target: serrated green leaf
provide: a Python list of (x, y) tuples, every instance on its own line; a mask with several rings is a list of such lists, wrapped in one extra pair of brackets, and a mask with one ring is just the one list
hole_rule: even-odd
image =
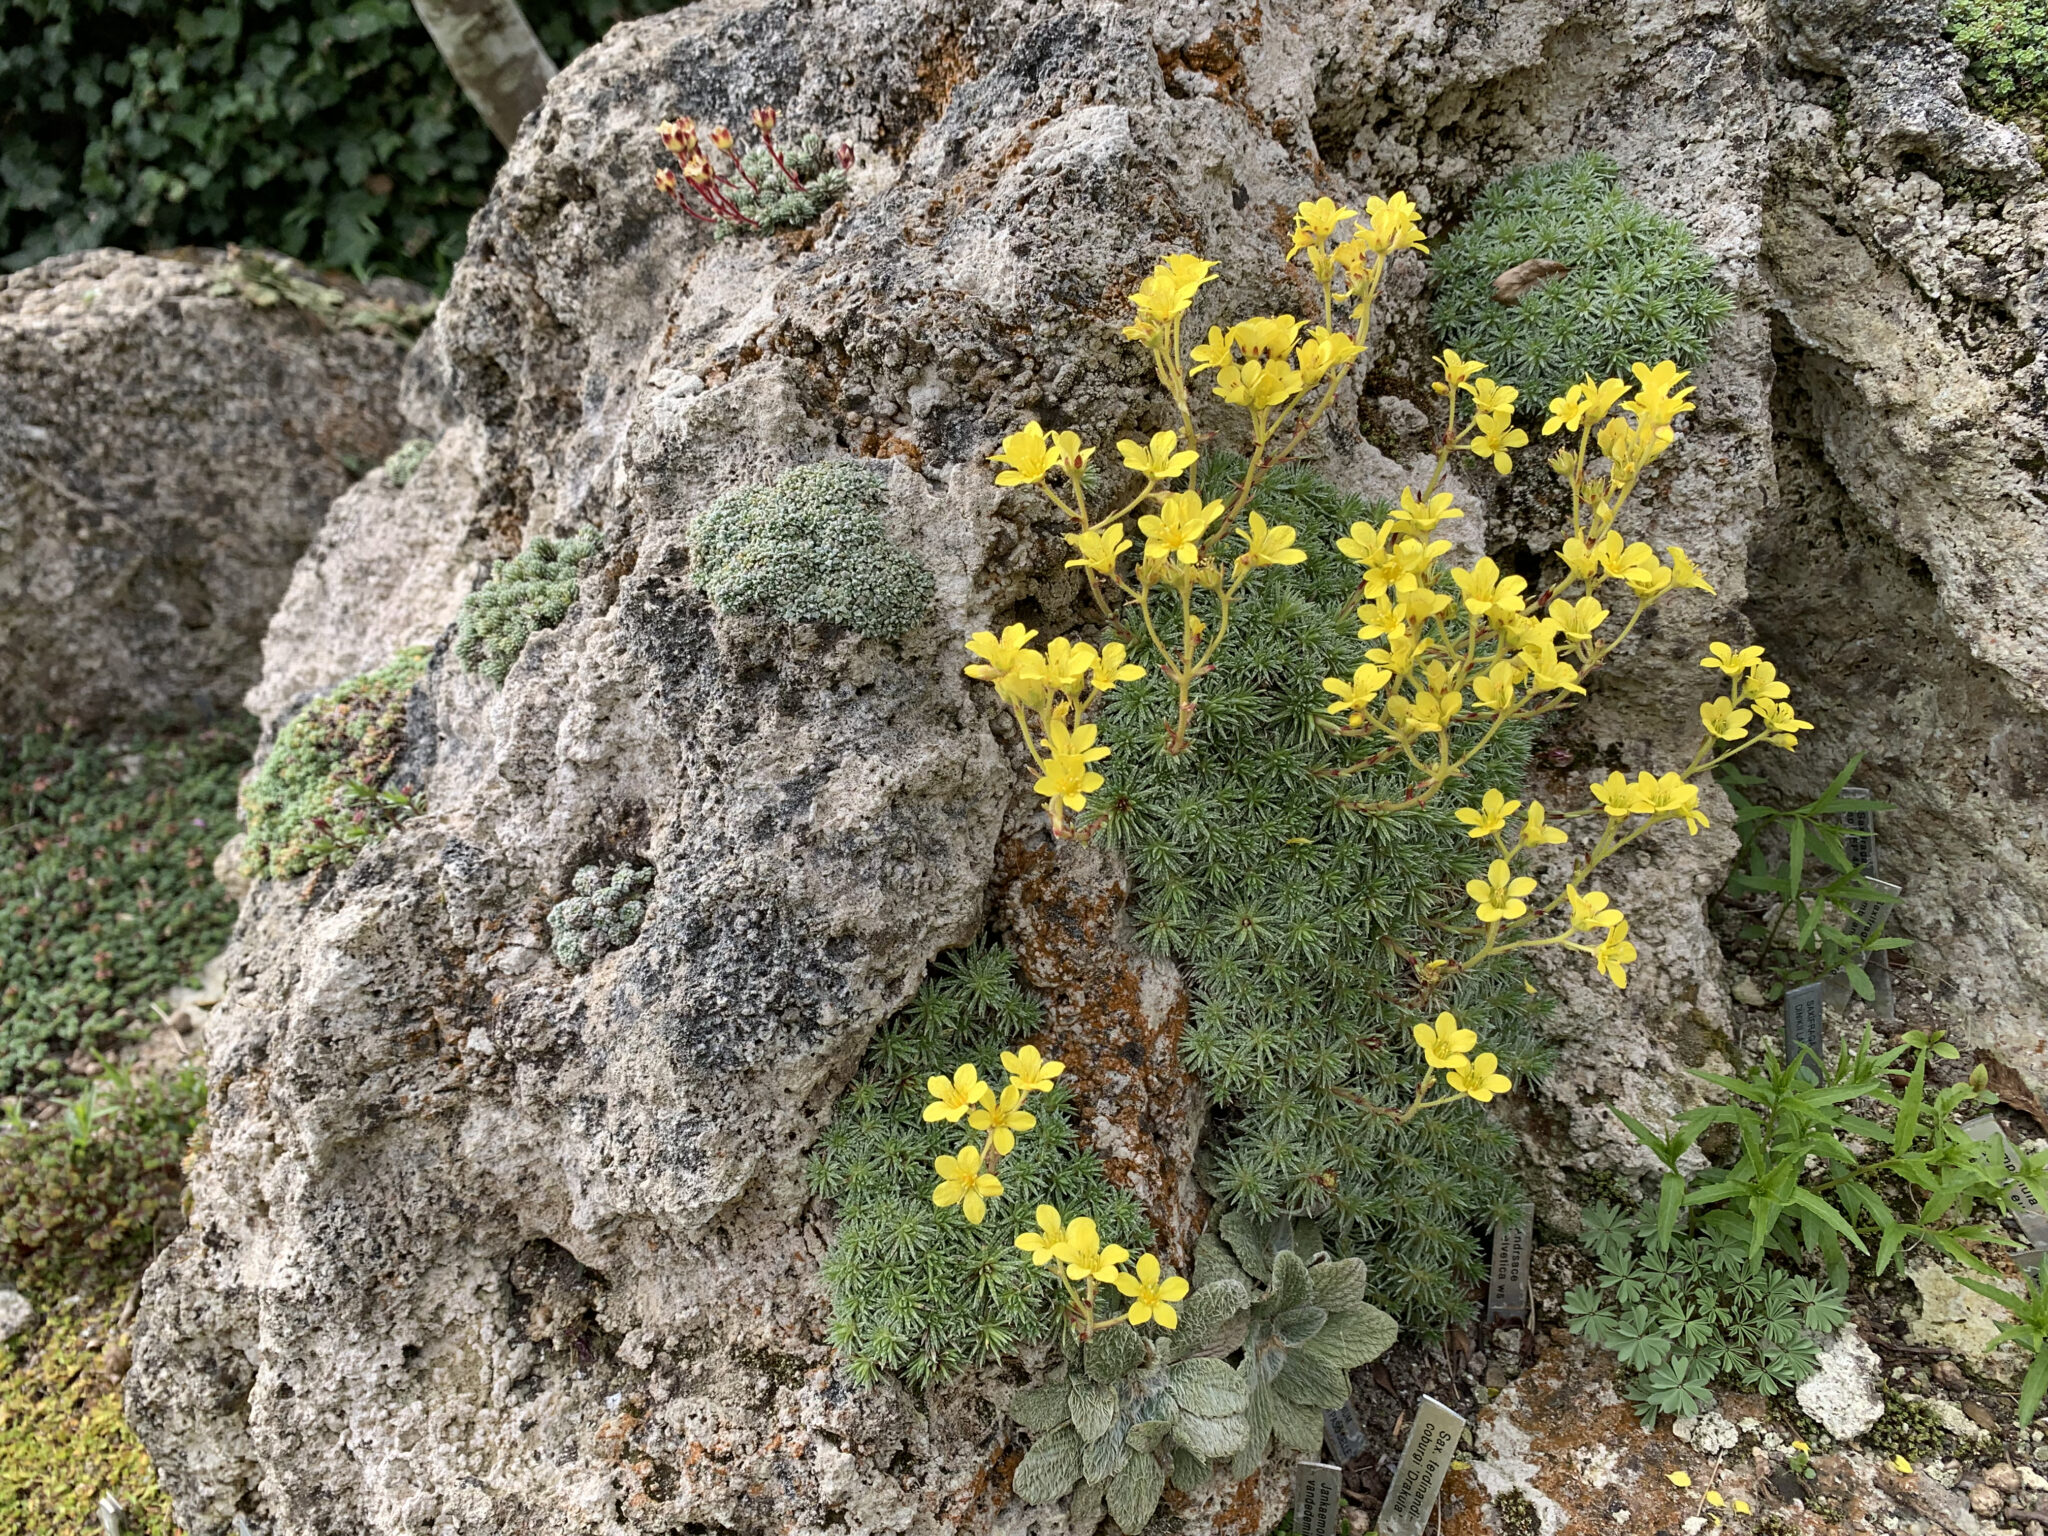
[(1069, 1536), (1091, 1536), (1099, 1525), (1104, 1513), (1104, 1501), (1102, 1489), (1084, 1483), (1075, 1489), (1068, 1507)]
[(1329, 1315), (1323, 1308), (1305, 1304), (1273, 1319), (1271, 1326), (1276, 1340), (1290, 1348), (1298, 1348), (1321, 1331)]
[(1067, 1410), (1074, 1428), (1084, 1443), (1095, 1441), (1107, 1433), (1116, 1418), (1118, 1406), (1117, 1392), (1110, 1386), (1084, 1377), (1069, 1382)]
[(1111, 1480), (1106, 1490), (1105, 1503), (1111, 1517), (1125, 1536), (1138, 1536), (1154, 1512), (1164, 1488), (1166, 1473), (1155, 1456), (1147, 1454), (1131, 1456)]
[(1349, 1312), (1332, 1314), (1314, 1340), (1320, 1354), (1346, 1370), (1378, 1358), (1391, 1348), (1398, 1338), (1399, 1326), (1393, 1317), (1369, 1303), (1362, 1303)]
[(1274, 1436), (1284, 1445), (1299, 1451), (1312, 1451), (1321, 1446), (1323, 1438), (1322, 1408), (1290, 1402), (1269, 1386), (1256, 1395), (1255, 1399), (1264, 1398), (1271, 1416)]
[(1179, 1321), (1168, 1352), (1173, 1359), (1185, 1359), (1206, 1348), (1228, 1322), (1250, 1308), (1249, 1291), (1239, 1279), (1225, 1279), (1197, 1289), (1179, 1308)]
[(1295, 1309), (1307, 1302), (1310, 1286), (1307, 1268), (1298, 1255), (1287, 1249), (1273, 1256), (1271, 1285), (1266, 1295), (1254, 1310), (1260, 1316), (1270, 1318)]
[(1169, 1367), (1169, 1380), (1174, 1398), (1181, 1408), (1190, 1413), (1214, 1417), (1239, 1413), (1244, 1410), (1250, 1395), (1244, 1380), (1237, 1371), (1220, 1361), (1209, 1359), (1192, 1359)]
[(1208, 1481), (1210, 1473), (1210, 1464), (1204, 1459), (1176, 1446), (1171, 1455), (1173, 1485), (1183, 1492), (1191, 1494), (1198, 1492)]
[(1013, 1474), (1013, 1488), (1026, 1503), (1039, 1505), (1052, 1503), (1065, 1496), (1082, 1473), (1081, 1441), (1070, 1426), (1064, 1425), (1048, 1434), (1036, 1437)]
[(1196, 1296), (1208, 1288), (1224, 1281), (1235, 1282), (1249, 1290), (1252, 1279), (1236, 1260), (1222, 1238), (1212, 1231), (1204, 1231), (1197, 1239), (1190, 1278)]

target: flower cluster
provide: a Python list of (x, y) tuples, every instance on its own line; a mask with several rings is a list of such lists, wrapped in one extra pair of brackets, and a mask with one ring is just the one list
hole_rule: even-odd
[[(1168, 727), (1168, 751), (1184, 751), (1195, 707), (1191, 685), (1206, 672), (1227, 634), (1231, 606), (1260, 567), (1296, 565), (1306, 558), (1293, 527), (1269, 523), (1248, 506), (1260, 481), (1299, 450), (1366, 349), (1373, 304), (1390, 258), (1402, 250), (1423, 250), (1418, 211), (1403, 193), (1370, 201), (1365, 216), (1325, 198), (1299, 205), (1289, 255), (1305, 257), (1319, 287), (1320, 322), (1281, 313), (1210, 328), (1205, 341), (1188, 348), (1183, 325), (1197, 295), (1213, 279), (1215, 263), (1186, 253), (1169, 256), (1129, 295), (1136, 315), (1123, 334), (1144, 346), (1178, 416), (1179, 428), (1116, 443), (1123, 468), (1136, 478), (1134, 492), (1112, 512), (1089, 506), (1094, 450), (1071, 431), (1049, 431), (1034, 421), (1008, 436), (993, 457), (999, 486), (1033, 486), (1076, 527), (1065, 536), (1104, 620), (1121, 625), (1120, 610), (1131, 613), (1164, 672), (1177, 686), (1181, 710)], [(1251, 452), (1242, 476), (1227, 497), (1205, 498), (1188, 477), (1200, 457), (1190, 389), (1206, 375), (1214, 396), (1247, 414)], [(1100, 775), (1087, 772), (1053, 779), (1054, 830), (1065, 834), (1064, 811), (1081, 811)], [(1155, 598), (1170, 603), (1175, 642), (1164, 640)], [(990, 664), (968, 668), (969, 674), (996, 682), (1003, 674)], [(986, 634), (968, 644), (986, 662)]]
[(978, 1225), (984, 1220), (987, 1200), (1002, 1196), (1003, 1186), (995, 1171), (1000, 1157), (1014, 1150), (1017, 1134), (1035, 1128), (1038, 1119), (1023, 1106), (1031, 1093), (1048, 1091), (1065, 1066), (1059, 1061), (1044, 1061), (1036, 1047), (1026, 1045), (1000, 1056), (1008, 1078), (1000, 1092), (982, 1079), (973, 1063), (962, 1063), (950, 1077), (931, 1075), (926, 1086), (933, 1101), (923, 1109), (924, 1121), (958, 1123), (964, 1115), (972, 1129), (985, 1133), (982, 1145), (964, 1144), (956, 1154), (937, 1156), (933, 1165), (941, 1180), (932, 1193), (933, 1204), (943, 1209), (958, 1205), (969, 1224)]
[(1013, 623), (999, 636), (985, 630), (970, 637), (966, 648), (980, 660), (966, 668), (967, 675), (990, 682), (1011, 711), (1039, 774), (1034, 791), (1044, 796), (1054, 832), (1064, 836), (1066, 811), (1083, 809), (1087, 796), (1102, 785), (1102, 776), (1091, 766), (1108, 755), (1108, 749), (1097, 744), (1097, 726), (1086, 719), (1101, 698), (1119, 683), (1144, 676), (1144, 668), (1128, 662), (1125, 645), (1112, 641), (1101, 648), (1056, 638), (1042, 651), (1029, 646), (1038, 632)]
[[(1175, 1304), (1187, 1298), (1190, 1283), (1183, 1277), (1165, 1274), (1159, 1258), (1148, 1252), (1132, 1262), (1130, 1252), (1120, 1244), (1101, 1244), (1095, 1221), (1085, 1216), (1066, 1221), (1055, 1206), (1041, 1203), (1035, 1211), (1037, 1230), (1019, 1233), (1014, 1244), (1030, 1256), (1034, 1265), (1052, 1270), (1062, 1282), (1074, 1331), (1085, 1341), (1099, 1329), (1123, 1323), (1136, 1328), (1150, 1321), (1168, 1332), (1178, 1327), (1179, 1315)], [(1096, 1309), (1099, 1287), (1107, 1284), (1131, 1303), (1121, 1316), (1101, 1316)]]
[(664, 148), (675, 158), (676, 167), (656, 170), (654, 182), (676, 207), (697, 222), (713, 225), (718, 231), (759, 230), (809, 222), (843, 187), (854, 157), (851, 146), (842, 144), (829, 160), (813, 135), (787, 157), (774, 136), (780, 114), (772, 107), (755, 108), (750, 119), (761, 140), (760, 149), (741, 154), (731, 128), (721, 125), (702, 128), (688, 115), (660, 122), (657, 130)]

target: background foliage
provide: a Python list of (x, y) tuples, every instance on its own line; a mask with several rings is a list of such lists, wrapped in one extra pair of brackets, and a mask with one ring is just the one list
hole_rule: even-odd
[[(1177, 758), (1163, 751), (1163, 724), (1176, 707), (1175, 687), (1159, 672), (1116, 688), (1103, 712), (1106, 786), (1091, 802), (1138, 881), (1138, 934), (1178, 959), (1195, 998), (1182, 1054), (1222, 1107), (1213, 1181), (1227, 1204), (1264, 1221), (1285, 1213), (1318, 1219), (1338, 1254), (1365, 1257), (1370, 1301), (1425, 1332), (1471, 1313), (1468, 1289), (1483, 1272), (1478, 1233), (1519, 1208), (1511, 1133), (1469, 1099), (1397, 1128), (1346, 1098), (1405, 1105), (1423, 1066), (1410, 1031), (1421, 1019), (1401, 1002), (1413, 978), (1402, 952), (1433, 952), (1430, 925), (1465, 910), (1464, 882), (1482, 872), (1492, 849), (1467, 837), (1446, 797), (1426, 810), (1374, 818), (1340, 809), (1340, 799), (1399, 799), (1414, 780), (1400, 763), (1339, 780), (1324, 775), (1353, 754), (1318, 728), (1328, 702), (1320, 678), (1351, 673), (1364, 651), (1355, 620), (1337, 618), (1358, 577), (1333, 546), (1353, 521), (1383, 514), (1300, 469), (1284, 468), (1265, 481), (1251, 504), (1270, 520), (1295, 526), (1306, 563), (1263, 570), (1231, 608), (1231, 636), (1200, 686), (1193, 746)], [(1525, 967), (1505, 960), (1456, 979), (1428, 1009), (1451, 1008), (1521, 1087), (1547, 1060), (1535, 1029), (1546, 1004), (1525, 985)], [(1472, 764), (1469, 795), (1523, 793), (1531, 731), (1511, 726)], [(1162, 604), (1157, 617), (1167, 646), (1177, 645), (1178, 617)], [(1209, 471), (1227, 477), (1236, 467), (1218, 454)]]
[(1970, 68), (1966, 79), (1976, 106), (2004, 119), (2031, 119), (2036, 130), (2048, 125), (2048, 0), (1950, 0), (1945, 9), (1946, 34), (1970, 57)]
[[(469, 217), (482, 200), (502, 153), (454, 82), (407, 0), (220, 0), (204, 5), (164, 0), (0, 0), (0, 265), (14, 270), (61, 251), (106, 245), (145, 249), (239, 241), (267, 245), (317, 264), (440, 282), (462, 251)], [(661, 0), (523, 0), (526, 13), (558, 65), (596, 40), (618, 19), (670, 8)]]
[(249, 732), (221, 729), (156, 739), (94, 743), (54, 734), (0, 739), (0, 1093), (61, 1078), (69, 1054), (148, 1020), (147, 1002), (179, 983), (223, 947), (235, 910), (212, 876), (213, 857), (235, 830), (235, 791), (253, 745)]

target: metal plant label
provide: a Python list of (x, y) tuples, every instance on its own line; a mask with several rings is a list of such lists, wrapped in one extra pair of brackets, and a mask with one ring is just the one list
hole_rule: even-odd
[(1811, 1054), (1816, 1075), (1824, 1069), (1824, 1025), (1826, 981), (1819, 981), (1786, 990), (1782, 1002), (1784, 1047), (1787, 1060), (1796, 1062), (1803, 1051)]
[(1421, 1536), (1436, 1502), (1466, 1421), (1442, 1403), (1426, 1395), (1419, 1400), (1416, 1417), (1377, 1523), (1379, 1536)]
[[(1868, 875), (1875, 875), (1877, 868), (1877, 852), (1874, 811), (1868, 809), (1856, 810), (1840, 811), (1844, 851), (1851, 864)], [(1869, 791), (1850, 785), (1842, 791), (1841, 800), (1870, 800)]]
[(1340, 1465), (1347, 1465), (1364, 1453), (1367, 1443), (1365, 1429), (1353, 1403), (1348, 1398), (1340, 1408), (1324, 1411), (1325, 1449), (1332, 1461)]
[[(2013, 1218), (2033, 1248), (2015, 1256), (2023, 1269), (2038, 1269), (2043, 1250), (2048, 1250), (2048, 1213), (2044, 1213), (2032, 1192), (2022, 1183), (2016, 1182), (2008, 1186), (2008, 1193), (2016, 1208)], [(2004, 1134), (1993, 1114), (1987, 1112), (1964, 1123), (1962, 1129), (1968, 1138), (1978, 1141), (1999, 1140), (2009, 1168), (2018, 1169), (2018, 1155)]]
[(1294, 1465), (1293, 1529), (1302, 1536), (1337, 1536), (1339, 1518), (1342, 1507), (1342, 1474), (1340, 1466), (1301, 1461)]
[(1533, 1211), (1526, 1207), (1514, 1223), (1496, 1225), (1493, 1236), (1486, 1319), (1490, 1326), (1505, 1322), (1526, 1323), (1528, 1319), (1530, 1287), (1529, 1273), (1530, 1253), (1533, 1237)]

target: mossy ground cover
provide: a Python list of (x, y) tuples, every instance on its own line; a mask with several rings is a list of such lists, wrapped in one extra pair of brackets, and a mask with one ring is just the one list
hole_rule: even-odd
[(1947, 35), (1969, 56), (1970, 66), (1965, 83), (1974, 105), (2000, 118), (2021, 122), (2039, 131), (2048, 131), (2048, 0), (1949, 0), (1944, 13)]
[(186, 979), (223, 946), (235, 911), (212, 875), (213, 858), (235, 829), (235, 784), (249, 760), (253, 731), (226, 727), (170, 736), (94, 742), (61, 734), (0, 738), (0, 1093), (56, 1087), (68, 1076), (67, 1060), (81, 1047), (107, 1046), (131, 1028), (151, 1024), (150, 1001)]

